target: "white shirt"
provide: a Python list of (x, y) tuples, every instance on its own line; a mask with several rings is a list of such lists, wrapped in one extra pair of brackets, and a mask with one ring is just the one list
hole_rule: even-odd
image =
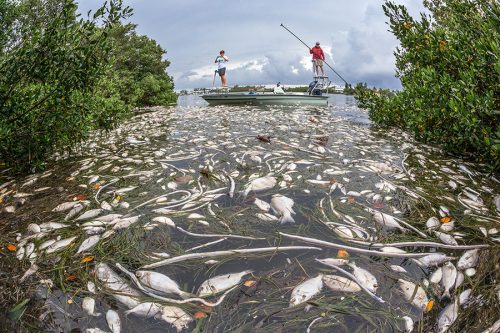
[(216, 58), (216, 62), (218, 65), (218, 69), (221, 69), (226, 67), (226, 64), (224, 64), (228, 61), (228, 57), (226, 56), (219, 56)]

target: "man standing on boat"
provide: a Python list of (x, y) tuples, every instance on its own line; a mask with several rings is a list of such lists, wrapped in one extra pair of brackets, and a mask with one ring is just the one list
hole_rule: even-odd
[(221, 79), (222, 87), (227, 87), (226, 70), (226, 62), (228, 62), (229, 61), (227, 56), (225, 56), (225, 51), (221, 49), (220, 54), (220, 55), (216, 57), (215, 62), (216, 64), (217, 62), (218, 67), (217, 71)]
[(310, 50), (310, 54), (314, 55), (312, 60), (313, 62), (313, 71), (315, 76), (324, 76), (323, 63), (325, 59), (325, 57), (323, 51), (320, 46), (320, 42), (316, 42), (315, 46), (311, 49)]

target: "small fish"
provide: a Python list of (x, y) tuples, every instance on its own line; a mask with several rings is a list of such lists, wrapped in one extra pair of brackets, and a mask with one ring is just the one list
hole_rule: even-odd
[(402, 267), (398, 265), (390, 265), (391, 270), (396, 271), (394, 272), (407, 273), (407, 270)]
[(152, 219), (153, 222), (157, 222), (163, 224), (173, 227), (175, 227), (175, 223), (169, 218), (164, 216), (160, 216)]
[(408, 231), (400, 225), (395, 219), (393, 216), (380, 212), (376, 211), (378, 212), (373, 213), (373, 217), (376, 222), (381, 225), (389, 229), (398, 229), (404, 232)]
[(474, 276), (476, 273), (476, 269), (474, 268), (469, 268), (464, 271), (465, 275), (469, 276), (470, 277)]
[(268, 222), (274, 221), (278, 221), (279, 219), (275, 216), (271, 214), (267, 213), (264, 214), (260, 213), (256, 214), (256, 215), (260, 220)]
[(32, 263), (30, 267), (23, 275), (20, 280), (20, 283), (24, 282), (27, 278), (37, 272), (39, 268), (35, 263)]
[(384, 247), (380, 248), (380, 251), (386, 253), (405, 253), (407, 252), (399, 248), (387, 246)]
[(162, 311), (163, 307), (163, 306), (157, 303), (151, 302), (144, 302), (129, 310), (125, 312), (126, 315), (133, 314), (143, 317), (147, 318), (151, 318)]
[(65, 202), (60, 204), (53, 209), (51, 210), (54, 212), (61, 212), (72, 209), (74, 206), (78, 204), (78, 201), (72, 201), (70, 202)]
[(375, 277), (368, 271), (362, 268), (357, 267), (355, 263), (349, 263), (348, 266), (350, 266), (353, 270), (353, 275), (370, 291), (374, 293), (375, 293), (378, 287), (378, 283)]
[(161, 313), (160, 318), (170, 324), (179, 332), (186, 328), (187, 328), (188, 324), (192, 322), (193, 320), (188, 314), (181, 309), (177, 307), (171, 306), (164, 306)]
[(458, 244), (453, 236), (450, 235), (445, 233), (435, 231), (436, 236), (440, 239), (442, 243), (449, 245), (458, 245)]
[(325, 285), (329, 288), (334, 291), (349, 292), (357, 292), (361, 291), (361, 287), (355, 282), (347, 278), (341, 276), (335, 275), (324, 275), (323, 277), (323, 281)]
[(76, 254), (78, 254), (88, 250), (97, 244), (100, 240), (101, 235), (93, 235), (95, 236), (91, 236), (83, 241), (80, 246)]
[[(335, 258), (328, 258), (324, 259), (317, 259), (315, 260), (323, 264), (331, 267), (340, 266), (348, 264), (349, 261), (347, 259)], [(332, 266), (333, 265), (335, 266)]]
[(132, 308), (140, 304), (135, 298), (140, 296), (139, 292), (132, 288), (118, 275), (114, 271), (109, 268), (109, 266), (103, 263), (99, 263), (96, 267), (96, 276), (103, 284), (107, 288), (117, 293), (112, 293), (112, 296), (122, 303), (126, 305), (127, 307)]
[(116, 231), (116, 230), (120, 230), (126, 228), (135, 223), (139, 221), (140, 216), (133, 216), (131, 217), (119, 219), (117, 223), (115, 224), (114, 225), (112, 229)]
[(240, 283), (241, 279), (246, 275), (247, 275), (253, 272), (251, 270), (247, 270), (242, 272), (220, 275), (209, 279), (203, 282), (199, 288), (197, 294), (201, 297), (207, 296), (214, 295), (227, 290), (235, 286)]
[(425, 310), (427, 305), (429, 301), (424, 289), (411, 282), (399, 278), (397, 282), (399, 287), (402, 291), (404, 296), (407, 301), (411, 301), (411, 304), (416, 307), (423, 311)]
[(457, 274), (455, 286), (455, 290), (456, 289), (463, 283), (465, 278), (464, 274), (460, 271), (458, 271)]
[(111, 309), (107, 311), (106, 316), (106, 320), (110, 329), (111, 329), (112, 333), (120, 333), (121, 331), (121, 321), (119, 316), (117, 312)]
[(460, 258), (457, 263), (457, 268), (460, 270), (465, 270), (469, 268), (474, 268), (477, 264), (479, 260), (479, 249), (472, 249), (474, 250), (469, 250), (465, 252), (464, 253)]
[(76, 220), (77, 221), (87, 220), (95, 217), (101, 214), (104, 210), (101, 208), (97, 209), (94, 209), (87, 211), (78, 217)]
[(282, 195), (276, 194), (272, 197), (270, 206), (276, 213), (280, 215), (279, 221), (281, 224), (290, 223), (295, 223), (295, 221), (291, 215), (295, 213), (292, 208), (294, 204), (294, 200)]
[(136, 275), (141, 282), (148, 287), (152, 289), (160, 291), (167, 294), (174, 294), (179, 296), (185, 299), (191, 297), (191, 294), (181, 290), (178, 284), (167, 276), (153, 271), (137, 271)]
[(72, 237), (55, 242), (54, 243), (47, 247), (46, 252), (48, 254), (55, 252), (70, 245), (77, 237), (75, 236), (73, 237)]
[(98, 218), (98, 221), (104, 222), (108, 222), (108, 223), (120, 218), (123, 215), (119, 214), (107, 214), (109, 215), (102, 216)]
[(412, 319), (413, 318), (411, 318), (407, 316), (403, 316), (402, 318), (405, 322), (405, 328), (404, 333), (409, 333), (413, 332), (414, 327), (414, 323)]
[(438, 267), (432, 274), (429, 279), (430, 282), (435, 284), (439, 284), (441, 282), (442, 276), (442, 268), (440, 267)]
[(292, 290), (290, 302), (290, 307), (292, 307), (307, 301), (313, 297), (320, 292), (323, 287), (323, 274), (319, 274), (318, 276), (309, 279), (303, 282), (297, 286)]
[(468, 301), (470, 297), (472, 291), (473, 290), (469, 288), (461, 293), (458, 298), (459, 298), (459, 304), (461, 305), (465, 305)]
[(54, 222), (46, 222), (48, 223), (43, 223), (39, 225), (40, 228), (42, 232), (47, 232), (58, 229), (69, 227), (70, 226), (65, 224)]
[(98, 313), (95, 313), (95, 301), (93, 298), (89, 297), (85, 297), (82, 302), (82, 309), (90, 316), (99, 316), (102, 314)]
[(256, 197), (254, 202), (257, 207), (263, 211), (267, 212), (271, 209), (270, 204), (260, 199), (257, 198)]
[(79, 203), (74, 206), (73, 207), (68, 213), (65, 217), (64, 220), (67, 221), (74, 217), (75, 216), (83, 210), (85, 206), (83, 204)]
[(423, 257), (415, 261), (420, 265), (426, 267), (430, 267), (437, 266), (445, 262), (455, 259), (454, 257), (450, 257), (442, 253), (434, 253), (436, 254), (431, 254)]
[(444, 288), (443, 298), (451, 298), (450, 291), (453, 287), (453, 291), (456, 283), (457, 273), (457, 271), (455, 267), (451, 262), (447, 262), (447, 263), (443, 265), (442, 270), (443, 274), (442, 279), (442, 284)]
[(438, 333), (443, 333), (447, 331), (450, 326), (454, 323), (458, 316), (458, 311), (459, 307), (458, 300), (457, 298), (453, 303), (448, 304), (440, 313), (438, 317)]
[(243, 191), (243, 196), (245, 197), (252, 191), (256, 192), (268, 190), (273, 188), (276, 186), (277, 182), (276, 178), (271, 176), (265, 176), (267, 177), (263, 177), (254, 179), (248, 183), (244, 192)]

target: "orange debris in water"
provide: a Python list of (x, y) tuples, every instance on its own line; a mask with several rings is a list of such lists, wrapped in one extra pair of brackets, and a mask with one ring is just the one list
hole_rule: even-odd
[(84, 258), (81, 261), (81, 263), (86, 263), (90, 262), (94, 260), (94, 256), (88, 256)]
[(6, 247), (8, 251), (13, 252), (14, 252), (18, 249), (17, 248), (16, 246), (12, 244), (8, 244)]
[(194, 317), (193, 315), (194, 319), (202, 319), (207, 317), (207, 314), (206, 313), (201, 311), (197, 311), (194, 315)]
[(338, 258), (347, 258), (349, 257), (349, 253), (345, 250), (338, 250), (337, 255)]
[(81, 194), (77, 195), (76, 199), (79, 201), (81, 201), (86, 200), (86, 196), (84, 194)]
[(256, 281), (254, 280), (248, 280), (244, 282), (244, 286), (249, 287), (250, 287), (256, 284)]
[(95, 185), (94, 183), (94, 188), (95, 190), (99, 190), (101, 186), (101, 184), (100, 183), (96, 183)]
[(448, 223), (452, 221), (452, 218), (450, 216), (447, 216), (443, 217), (440, 219), (441, 223)]
[(349, 196), (347, 200), (348, 204), (352, 204), (355, 203), (355, 198), (353, 196)]
[(66, 281), (73, 281), (77, 280), (77, 277), (74, 275), (69, 275), (66, 279)]
[(433, 307), (434, 303), (433, 299), (432, 301), (431, 299), (427, 304), (425, 310), (427, 312), (431, 311)]

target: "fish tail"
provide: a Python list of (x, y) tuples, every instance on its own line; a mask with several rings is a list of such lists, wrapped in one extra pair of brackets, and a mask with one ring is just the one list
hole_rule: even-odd
[(280, 223), (282, 224), (291, 223), (295, 223), (295, 221), (291, 215), (291, 213), (289, 212), (285, 213), (284, 213), (282, 217), (280, 219)]

